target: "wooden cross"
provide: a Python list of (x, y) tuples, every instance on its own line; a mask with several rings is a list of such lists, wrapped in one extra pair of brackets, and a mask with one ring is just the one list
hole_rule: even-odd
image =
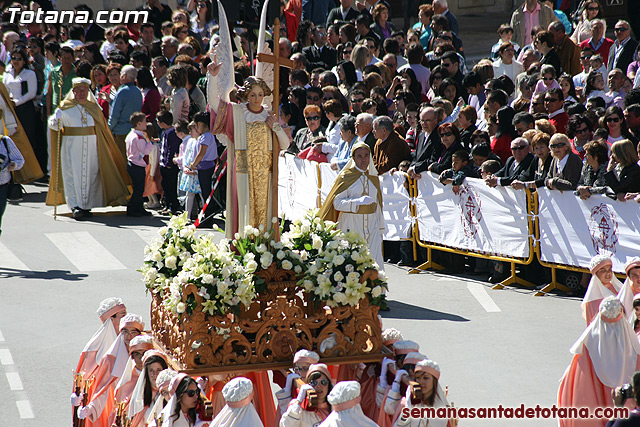
[[(279, 106), (280, 96), (279, 92), (280, 76), (279, 67), (282, 66), (289, 68), (293, 68), (293, 61), (287, 58), (280, 58), (279, 49), (280, 27), (279, 19), (277, 17), (274, 22), (273, 31), (273, 54), (258, 53), (257, 57), (260, 62), (266, 63), (270, 63), (274, 65), (273, 102), (272, 110), (276, 115), (277, 120), (279, 117)], [(272, 198), (272, 215), (278, 215), (278, 166), (280, 149), (278, 140), (275, 134), (273, 136), (273, 160)], [(276, 238), (279, 239), (279, 227), (276, 225), (275, 230)]]

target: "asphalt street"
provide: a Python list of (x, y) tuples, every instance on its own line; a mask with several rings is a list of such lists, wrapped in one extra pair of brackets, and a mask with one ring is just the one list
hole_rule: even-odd
[[(99, 326), (96, 309), (102, 299), (112, 296), (122, 297), (130, 312), (141, 314), (148, 322), (150, 301), (137, 270), (142, 264), (144, 247), (167, 220), (159, 217), (127, 218), (123, 208), (99, 209), (91, 221), (75, 222), (63, 207), (57, 220), (53, 220), (53, 208), (44, 206), (45, 186), (26, 185), (28, 193), (20, 204), (10, 204), (3, 219), (3, 231), (0, 241), (0, 409), (2, 426), (66, 426), (71, 424), (69, 401), (73, 372), (82, 348)], [(422, 352), (440, 363), (442, 371), (440, 383), (449, 389), (449, 400), (458, 407), (535, 406), (550, 406), (555, 402), (558, 382), (571, 357), (568, 350), (584, 329), (579, 300), (555, 296), (535, 297), (527, 289), (492, 290), (489, 283), (428, 272), (409, 276), (406, 269), (388, 264), (390, 311), (383, 314), (384, 326), (397, 328), (408, 338), (420, 343)], [(553, 420), (477, 420), (462, 420), (460, 425), (487, 426), (528, 425), (551, 426), (557, 423)]]

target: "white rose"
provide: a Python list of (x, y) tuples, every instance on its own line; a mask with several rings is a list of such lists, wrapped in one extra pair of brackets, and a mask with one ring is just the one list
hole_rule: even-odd
[(267, 250), (267, 248), (265, 244), (261, 244), (256, 247), (256, 251), (261, 254), (266, 252)]
[(260, 263), (263, 269), (267, 269), (272, 263), (273, 261), (273, 255), (269, 252), (262, 254), (260, 258)]
[(338, 266), (342, 265), (345, 261), (345, 260), (344, 256), (340, 255), (338, 255), (334, 257), (332, 262), (337, 266)]
[(312, 238), (312, 245), (313, 249), (317, 250), (321, 250), (323, 246), (323, 242), (321, 238), (319, 236), (315, 235), (313, 235)]
[(372, 293), (372, 297), (376, 298), (382, 294), (382, 288), (381, 286), (377, 286), (373, 288)]
[(249, 273), (254, 273), (258, 268), (258, 263), (254, 260), (250, 260), (246, 265), (246, 267)]
[(171, 269), (176, 269), (177, 265), (177, 259), (175, 256), (171, 256), (167, 258), (166, 257), (165, 262), (166, 266)]
[(280, 250), (279, 250), (276, 255), (276, 256), (278, 260), (282, 260), (284, 259), (286, 255), (284, 251)]
[(176, 305), (176, 309), (177, 313), (184, 313), (186, 310), (186, 305), (182, 302), (181, 302)]
[(343, 293), (337, 293), (333, 295), (333, 297), (334, 301), (340, 304), (344, 304), (347, 300), (347, 298), (345, 294)]
[(282, 268), (286, 270), (290, 270), (293, 266), (293, 265), (289, 260), (286, 260), (282, 261)]
[(212, 274), (204, 274), (201, 279), (203, 283), (209, 284), (213, 283), (213, 278), (214, 278)]
[(302, 272), (302, 267), (298, 265), (297, 264), (294, 268), (294, 272), (299, 274), (300, 273)]
[(310, 232), (310, 228), (309, 224), (305, 223), (300, 227), (300, 231), (304, 234), (308, 233)]
[(153, 261), (158, 262), (162, 260), (162, 254), (158, 251), (157, 251), (153, 253), (152, 258)]
[(340, 282), (344, 279), (344, 275), (339, 271), (335, 273), (333, 277), (336, 282)]

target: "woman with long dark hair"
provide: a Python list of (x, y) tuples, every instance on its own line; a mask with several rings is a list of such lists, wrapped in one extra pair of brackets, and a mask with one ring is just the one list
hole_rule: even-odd
[(216, 24), (216, 23), (213, 17), (212, 8), (212, 3), (208, 0), (197, 0), (194, 13), (191, 18), (191, 29), (201, 37), (203, 46), (208, 47), (212, 30)]
[(340, 61), (337, 66), (337, 72), (339, 80), (339, 87), (342, 93), (346, 96), (350, 92), (351, 88), (357, 81), (357, 76), (355, 66), (351, 61)]
[(622, 109), (617, 106), (612, 106), (606, 109), (604, 116), (600, 120), (600, 127), (608, 131), (607, 143), (610, 147), (616, 142), (626, 139), (633, 140), (633, 138), (628, 129)]
[(513, 118), (515, 114), (514, 110), (508, 106), (504, 106), (497, 111), (497, 131), (491, 141), (491, 148), (492, 152), (499, 156), (503, 164), (504, 164), (511, 155), (511, 141), (518, 136), (517, 132), (512, 123)]
[(3, 76), (3, 82), (7, 89), (15, 106), (16, 114), (25, 131), (42, 169), (46, 171), (47, 159), (47, 150), (46, 141), (36, 137), (37, 116), (35, 108), (34, 101), (37, 91), (37, 77), (34, 71), (29, 68), (29, 57), (25, 49), (17, 47), (11, 51), (11, 68), (7, 68)]
[(198, 405), (200, 397), (200, 390), (195, 380), (192, 378), (183, 374), (179, 374), (172, 383), (174, 387), (174, 382), (179, 381), (174, 393), (169, 402), (163, 411), (163, 427), (171, 427), (194, 426), (199, 420), (196, 409)]
[(144, 366), (143, 371), (139, 377), (130, 399), (128, 411), (128, 416), (131, 421), (131, 427), (145, 426), (150, 411), (157, 399), (163, 399), (156, 384), (156, 380), (161, 371), (167, 368), (166, 355), (160, 352), (153, 350), (148, 350), (143, 356), (142, 361)]

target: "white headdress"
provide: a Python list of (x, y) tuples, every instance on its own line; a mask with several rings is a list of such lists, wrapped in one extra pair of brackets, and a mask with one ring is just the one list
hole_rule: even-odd
[(394, 344), (394, 354), (407, 354), (411, 352), (417, 352), (420, 350), (420, 346), (416, 342), (409, 340), (404, 340), (398, 341)]
[(590, 358), (596, 374), (601, 382), (606, 386), (611, 388), (619, 386), (629, 381), (636, 369), (637, 357), (640, 353), (640, 344), (630, 324), (624, 317), (624, 312), (622, 304), (616, 297), (611, 296), (604, 299), (600, 304), (599, 313), (572, 347), (570, 351), (574, 354), (581, 354), (584, 348), (588, 349)]
[(320, 356), (315, 352), (303, 349), (295, 353), (293, 361), (295, 363), (300, 362), (312, 364), (318, 363)]
[(226, 403), (224, 407), (213, 420), (210, 425), (212, 426), (239, 427), (245, 427), (264, 426), (252, 402), (253, 394), (253, 385), (250, 379), (242, 377), (236, 377), (227, 383), (223, 388), (222, 393)]
[(395, 342), (403, 340), (403, 337), (401, 332), (394, 328), (387, 328), (389, 329), (385, 329), (382, 333), (382, 338), (383, 344), (387, 345), (391, 345), (395, 344)]
[[(609, 296), (615, 296), (621, 289), (623, 285), (613, 274), (611, 282), (616, 292), (613, 292), (602, 283), (595, 273), (604, 266), (608, 265), (612, 265), (611, 257), (611, 253), (603, 253), (597, 255), (592, 258), (589, 265), (589, 269), (592, 274), (588, 288), (581, 304), (583, 318), (588, 321), (587, 316), (587, 307), (589, 303), (593, 304)], [(595, 306), (588, 311), (592, 312), (595, 311)]]
[(360, 405), (360, 394), (361, 390), (360, 385), (357, 381), (344, 381), (336, 384), (327, 397), (328, 402), (332, 405), (332, 411), (321, 425), (325, 427), (370, 427), (378, 425), (370, 419), (364, 414)]

